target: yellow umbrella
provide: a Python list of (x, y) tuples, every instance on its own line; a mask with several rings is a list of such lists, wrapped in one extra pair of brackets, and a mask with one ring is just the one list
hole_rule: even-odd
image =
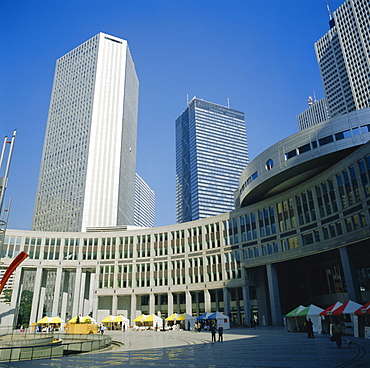
[(80, 319), (80, 322), (84, 323), (88, 322), (89, 324), (91, 321), (91, 317), (87, 316), (83, 317)]
[(118, 318), (115, 316), (111, 316), (111, 315), (107, 317), (100, 321), (103, 323), (113, 322), (117, 322), (115, 320), (115, 318)]
[(124, 316), (120, 315), (116, 317), (115, 317), (113, 321), (114, 322), (124, 322), (124, 321), (126, 322), (127, 320)]
[(165, 319), (167, 321), (175, 321), (177, 318), (178, 317), (177, 313), (175, 313)]
[(57, 317), (52, 318), (51, 323), (55, 323), (57, 324), (65, 322), (61, 319), (61, 318), (57, 316)]
[(154, 314), (147, 316), (144, 320), (144, 322), (153, 322), (154, 320), (155, 315)]
[(44, 317), (36, 323), (39, 324), (48, 324), (52, 323), (52, 321), (50, 317), (46, 317), (46, 316)]
[(138, 317), (134, 319), (134, 322), (140, 322), (144, 320), (147, 316), (148, 315), (143, 314)]

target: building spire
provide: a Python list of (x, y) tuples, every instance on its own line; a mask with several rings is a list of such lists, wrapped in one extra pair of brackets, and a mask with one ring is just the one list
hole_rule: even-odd
[(326, 5), (328, 12), (330, 22), (332, 20), (332, 16), (329, 5), (329, 0), (326, 0)]

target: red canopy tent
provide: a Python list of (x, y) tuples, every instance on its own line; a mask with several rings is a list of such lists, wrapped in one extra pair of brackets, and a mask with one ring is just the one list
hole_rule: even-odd
[(328, 316), (333, 314), (332, 311), (343, 305), (341, 302), (337, 301), (337, 302), (327, 308), (322, 312), (319, 314), (322, 316)]
[(357, 303), (353, 301), (350, 300), (348, 301), (339, 307), (334, 310), (332, 310), (332, 315), (352, 314), (358, 309), (361, 308), (361, 304)]
[(357, 315), (370, 314), (370, 302), (367, 302), (367, 303), (355, 311), (354, 313)]

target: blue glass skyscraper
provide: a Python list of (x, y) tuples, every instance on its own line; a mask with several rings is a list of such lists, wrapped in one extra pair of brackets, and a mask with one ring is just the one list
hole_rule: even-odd
[(238, 178), (248, 162), (248, 153), (245, 120), (243, 112), (195, 98), (193, 98), (186, 109), (176, 121), (176, 217), (178, 223), (191, 221), (227, 212), (234, 209), (234, 192), (238, 187)]

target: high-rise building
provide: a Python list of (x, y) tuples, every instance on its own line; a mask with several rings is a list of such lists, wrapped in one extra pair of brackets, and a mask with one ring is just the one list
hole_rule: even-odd
[(368, 97), (368, 92), (370, 88), (370, 7), (369, 0), (347, 0), (335, 11), (334, 11), (329, 23), (330, 29), (320, 40), (315, 43), (315, 48), (328, 105), (330, 117), (344, 114), (355, 110), (359, 110), (370, 106), (370, 101)]
[(190, 102), (185, 110), (176, 121), (176, 216), (178, 224), (220, 214), (234, 209), (234, 192), (238, 187), (238, 178), (248, 162), (248, 151), (244, 113), (233, 109), (205, 101), (194, 97)]
[(144, 227), (154, 227), (155, 211), (155, 193), (141, 177), (136, 173), (135, 186), (135, 196), (134, 219), (134, 225)]
[(329, 117), (326, 98), (322, 98), (322, 99), (317, 101), (312, 99), (310, 95), (308, 102), (309, 107), (303, 112), (297, 116), (297, 122), (299, 130), (301, 130), (320, 123), (325, 121), (329, 119)]
[(34, 230), (63, 231), (83, 231), (88, 227), (124, 225), (132, 225), (134, 220), (134, 200), (136, 165), (137, 119), (138, 109), (138, 79), (127, 41), (103, 33), (99, 33), (57, 60), (50, 104), (32, 226)]

